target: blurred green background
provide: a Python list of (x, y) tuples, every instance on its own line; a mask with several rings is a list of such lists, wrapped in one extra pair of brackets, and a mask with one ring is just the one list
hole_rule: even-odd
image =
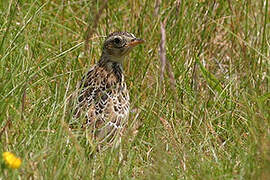
[[(9, 151), (14, 153), (23, 160), (22, 166), (17, 170), (0, 167), (0, 178), (7, 179), (267, 179), (270, 174), (270, 61), (270, 10), (268, 0), (229, 0), (225, 1), (189, 0), (143, 0), (139, 1), (127, 0), (95, 1), (77, 0), (73, 1), (63, 0), (28, 0), (24, 1), (12, 0), (1, 0), (0, 6), (0, 152)], [(90, 156), (91, 147), (84, 136), (79, 136), (67, 128), (71, 118), (69, 100), (83, 74), (98, 60), (101, 54), (102, 43), (107, 35), (115, 31), (128, 31), (145, 40), (145, 45), (136, 47), (126, 60), (124, 66), (126, 81), (130, 90), (131, 102), (131, 110), (128, 129), (123, 138), (121, 151), (108, 151)], [(160, 59), (161, 30), (164, 30), (166, 61), (162, 63)]]

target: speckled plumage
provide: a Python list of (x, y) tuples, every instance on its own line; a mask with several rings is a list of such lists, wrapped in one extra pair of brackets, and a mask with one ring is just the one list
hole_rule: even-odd
[(80, 85), (80, 92), (77, 98), (77, 105), (74, 116), (77, 118), (81, 116), (86, 116), (86, 122), (83, 126), (90, 130), (90, 133), (101, 142), (111, 142), (117, 134), (121, 134), (123, 128), (126, 124), (129, 112), (130, 99), (126, 84), (124, 80), (123, 68), (122, 65), (124, 58), (135, 45), (143, 43), (143, 40), (137, 39), (133, 34), (125, 32), (114, 32), (107, 37), (104, 43), (103, 48), (102, 55), (98, 63), (94, 65), (82, 79)]

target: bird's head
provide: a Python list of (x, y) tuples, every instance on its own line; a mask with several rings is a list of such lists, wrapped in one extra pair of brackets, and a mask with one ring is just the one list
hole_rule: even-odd
[(137, 38), (131, 33), (125, 32), (113, 32), (115, 33), (111, 33), (106, 39), (103, 46), (103, 55), (108, 57), (110, 60), (111, 61), (119, 62), (121, 63), (124, 59), (124, 58), (131, 50), (131, 49), (137, 45), (141, 44), (145, 41), (144, 40)]

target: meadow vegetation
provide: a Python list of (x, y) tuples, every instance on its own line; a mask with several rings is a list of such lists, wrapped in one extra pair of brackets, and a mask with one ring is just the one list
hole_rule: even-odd
[[(6, 1), (2, 0), (0, 6), (0, 152), (11, 151), (23, 160), (20, 169), (8, 169), (3, 166), (3, 159), (0, 157), (0, 179), (265, 179), (270, 176), (270, 15), (269, 0), (223, 0), (219, 1), (197, 0), (142, 0), (138, 1), (128, 0), (93, 1), (81, 0), (71, 1), (61, 0), (29, 0), (25, 1), (13, 0)], [(126, 60), (124, 66), (126, 81), (130, 90), (131, 102), (131, 111), (128, 128), (122, 140), (121, 150), (111, 150), (90, 155), (91, 148), (84, 134), (80, 136), (68, 128), (71, 120), (71, 111), (69, 105), (69, 100), (83, 74), (99, 59), (103, 42), (107, 34), (114, 31), (128, 31), (145, 40), (145, 44), (135, 48)]]

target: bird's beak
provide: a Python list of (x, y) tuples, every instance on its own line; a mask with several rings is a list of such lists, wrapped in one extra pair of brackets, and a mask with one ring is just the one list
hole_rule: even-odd
[(136, 39), (132, 39), (130, 43), (129, 41), (128, 45), (127, 43), (128, 47), (133, 47), (140, 44), (144, 43), (145, 41), (141, 39), (135, 38)]

